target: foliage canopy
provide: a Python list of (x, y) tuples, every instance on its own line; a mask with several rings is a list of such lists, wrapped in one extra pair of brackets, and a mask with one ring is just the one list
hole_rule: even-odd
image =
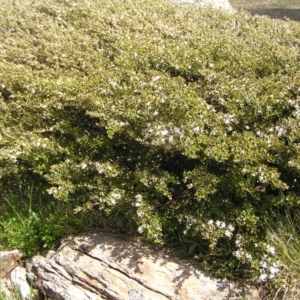
[(211, 266), (224, 262), (224, 269), (219, 268), (219, 274), (235, 276), (241, 267), (255, 270), (257, 276), (264, 274), (271, 279), (276, 263), (273, 251), (265, 241), (265, 216), (269, 211), (298, 207), (300, 203), (300, 131), (299, 127), (300, 111), (300, 26), (296, 23), (251, 16), (245, 12), (230, 14), (212, 9), (182, 7), (159, 0), (110, 0), (83, 0), (19, 1), (1, 3), (0, 21), (0, 188), (3, 192), (18, 177), (39, 179), (52, 197), (60, 201), (73, 202), (75, 211), (86, 210), (100, 211), (109, 218), (120, 213), (145, 238), (161, 243), (180, 239), (188, 248), (190, 253), (208, 261)]

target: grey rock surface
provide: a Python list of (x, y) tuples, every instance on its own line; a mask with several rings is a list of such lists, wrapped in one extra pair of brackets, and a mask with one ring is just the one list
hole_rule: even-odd
[[(109, 233), (99, 232), (83, 236), (71, 237), (64, 239), (58, 251), (49, 251), (45, 256), (39, 255), (33, 257), (27, 265), (27, 277), (32, 284), (52, 299), (70, 299), (74, 300), (97, 299), (142, 300), (206, 300), (241, 299), (242, 291), (232, 283), (211, 278), (196, 262), (181, 261), (163, 251), (156, 248), (151, 248), (140, 242)], [(248, 292), (249, 299), (259, 299), (256, 291)]]
[(30, 299), (33, 292), (30, 287), (26, 280), (26, 270), (21, 265), (20, 267), (22, 254), (18, 249), (10, 251), (0, 251), (0, 264), (1, 268), (0, 277), (0, 291), (6, 298), (4, 299), (14, 299), (14, 291), (18, 289), (21, 294), (23, 299)]
[(17, 267), (19, 265), (19, 261), (20, 261), (22, 257), (22, 253), (19, 250), (15, 249), (16, 250), (6, 251), (1, 251), (0, 254), (0, 262), (1, 270), (0, 275), (1, 273), (1, 278), (7, 277), (13, 269)]
[(234, 12), (235, 10), (230, 4), (228, 0), (168, 0), (176, 4), (185, 5), (195, 5), (206, 6), (210, 6), (214, 8), (219, 9), (230, 12)]

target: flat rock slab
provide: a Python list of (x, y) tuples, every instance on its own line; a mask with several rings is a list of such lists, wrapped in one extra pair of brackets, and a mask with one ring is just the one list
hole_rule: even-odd
[[(32, 284), (52, 299), (64, 299), (81, 300), (90, 299), (147, 300), (170, 300), (198, 300), (241, 299), (242, 291), (237, 289), (234, 285), (228, 282), (214, 279), (204, 272), (198, 264), (179, 260), (158, 249), (149, 247), (142, 243), (131, 239), (105, 232), (100, 232), (82, 236), (72, 237), (63, 240), (60, 248), (56, 251), (49, 251), (45, 256), (39, 255), (34, 257), (27, 264), (27, 277)], [(259, 299), (255, 291), (247, 291), (249, 299)]]
[(195, 5), (204, 6), (208, 7), (209, 6), (213, 8), (219, 9), (230, 12), (234, 12), (235, 10), (230, 4), (228, 0), (168, 0), (176, 4), (185, 5)]

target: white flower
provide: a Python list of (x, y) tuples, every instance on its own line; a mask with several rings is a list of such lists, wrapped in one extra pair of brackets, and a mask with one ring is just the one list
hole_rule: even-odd
[(238, 238), (235, 242), (235, 243), (238, 248), (241, 244), (241, 242)]
[(112, 88), (116, 88), (118, 84), (116, 84), (118, 83), (112, 80), (109, 81), (109, 82), (112, 87)]
[(260, 264), (260, 266), (264, 269), (268, 268), (267, 267), (267, 263), (265, 261), (261, 261)]
[(268, 252), (273, 255), (277, 254), (276, 253), (276, 252), (275, 248), (269, 245), (267, 245), (267, 247), (266, 247)]
[(275, 129), (277, 132), (278, 137), (282, 136), (285, 132), (285, 131), (282, 127), (278, 126), (276, 126)]
[(243, 251), (236, 250), (238, 251), (234, 251), (236, 252), (234, 253), (237, 258), (240, 259), (242, 257)]
[(264, 273), (262, 273), (259, 278), (259, 281), (265, 281), (267, 279), (267, 275)]
[(143, 217), (144, 216), (144, 212), (142, 211), (138, 211), (137, 213), (138, 217)]
[(51, 188), (47, 190), (48, 194), (51, 195), (54, 193), (54, 188)]
[(87, 164), (86, 163), (82, 163), (81, 165), (81, 169), (85, 169), (87, 166)]
[(288, 161), (288, 166), (293, 167), (296, 165), (295, 162), (291, 161)]
[(228, 230), (226, 230), (225, 233), (226, 236), (230, 238), (232, 236), (232, 232)]
[(248, 261), (252, 261), (252, 255), (248, 253), (247, 252), (246, 257), (248, 260)]
[(113, 198), (118, 200), (121, 199), (121, 194), (117, 193), (113, 193), (111, 194)]
[(174, 127), (174, 131), (176, 134), (180, 134), (181, 133), (180, 128), (176, 127)]
[(165, 129), (160, 132), (162, 136), (163, 135), (164, 136), (168, 134), (168, 130)]
[(101, 174), (105, 171), (104, 170), (100, 163), (96, 162), (98, 163), (95, 163), (96, 170), (97, 170), (99, 174)]
[(160, 78), (160, 76), (156, 76), (152, 77), (152, 82), (158, 81)]
[(14, 164), (15, 163), (17, 162), (17, 158), (13, 155), (10, 155), (10, 158)]
[(136, 198), (136, 203), (132, 205), (134, 206), (139, 207), (141, 206), (142, 196), (143, 195), (138, 194), (134, 197)]
[(220, 228), (225, 228), (226, 227), (226, 223), (224, 222), (220, 222)]
[(219, 228), (225, 228), (226, 227), (226, 223), (222, 222), (218, 220), (217, 219), (216, 224)]
[(276, 267), (270, 267), (269, 271), (271, 274), (271, 275), (275, 276), (279, 271), (280, 270)]
[(215, 222), (213, 220), (209, 220), (208, 223), (208, 225), (211, 225)]
[(141, 235), (144, 231), (143, 226), (142, 228), (141, 225), (138, 229), (138, 231)]
[(142, 195), (138, 194), (135, 196), (135, 197), (138, 202), (141, 202), (142, 200)]
[(231, 119), (227, 118), (226, 118), (224, 123), (228, 125), (229, 124), (231, 123)]
[(197, 126), (193, 128), (193, 132), (196, 134), (199, 134), (200, 130), (198, 126)]
[(229, 224), (227, 228), (228, 228), (228, 231), (229, 229), (232, 233), (235, 229), (235, 227), (231, 224)]

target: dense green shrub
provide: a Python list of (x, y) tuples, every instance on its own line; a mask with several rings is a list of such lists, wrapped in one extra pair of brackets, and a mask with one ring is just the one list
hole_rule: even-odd
[(181, 240), (188, 252), (208, 262), (212, 268), (216, 265), (221, 275), (234, 276), (241, 270), (252, 270), (263, 280), (274, 277), (279, 266), (273, 248), (265, 242), (265, 217), (269, 211), (300, 206), (300, 131), (299, 127), (300, 111), (300, 24), (250, 16), (245, 13), (228, 14), (210, 9), (180, 7), (161, 0), (121, 1), (82, 0), (20, 1), (2, 1), (0, 16), (0, 111), (0, 185), (3, 193), (15, 176), (38, 176), (50, 186), (48, 193), (58, 200), (73, 202), (75, 210), (99, 210), (109, 218), (121, 214), (139, 234), (154, 241), (167, 243)]

